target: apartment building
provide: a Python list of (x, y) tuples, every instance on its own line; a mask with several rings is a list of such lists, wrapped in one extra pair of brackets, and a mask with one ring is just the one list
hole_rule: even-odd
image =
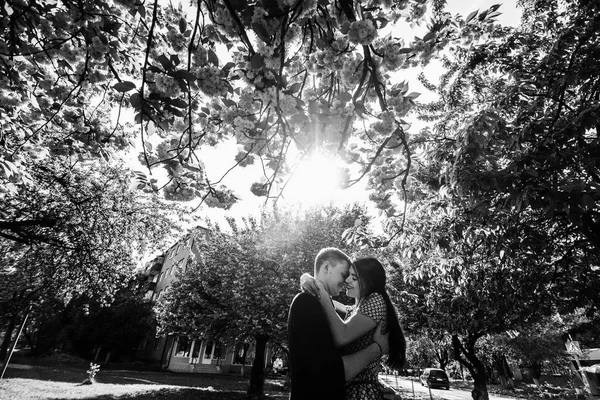
[[(143, 361), (160, 363), (161, 367), (174, 372), (221, 373), (250, 374), (254, 360), (255, 348), (254, 342), (239, 342), (232, 346), (225, 346), (217, 341), (209, 339), (203, 340), (192, 340), (188, 338), (174, 335), (159, 335), (155, 332), (149, 332), (148, 336), (141, 342), (136, 354), (136, 359)], [(207, 239), (208, 229), (201, 226), (192, 230), (183, 238), (172, 246), (165, 254), (161, 255), (146, 263), (144, 273), (146, 277), (145, 283), (146, 297), (153, 301), (159, 301), (167, 289), (176, 279), (177, 274), (185, 271), (188, 261), (193, 254), (199, 258), (198, 248), (196, 244)], [(271, 349), (267, 345), (265, 365), (270, 366)]]

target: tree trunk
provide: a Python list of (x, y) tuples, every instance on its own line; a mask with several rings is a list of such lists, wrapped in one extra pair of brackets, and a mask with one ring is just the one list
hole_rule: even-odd
[(543, 393), (540, 380), (541, 376), (541, 364), (535, 363), (531, 363), (533, 364), (528, 365), (527, 368), (540, 394)]
[(474, 388), (471, 393), (473, 400), (489, 400), (489, 395), (487, 389), (487, 376), (485, 367), (481, 361), (477, 357), (475, 349), (475, 344), (479, 336), (469, 336), (466, 348), (461, 342), (457, 335), (452, 335), (452, 343), (455, 355), (455, 359), (469, 370), (474, 380)]
[(473, 367), (472, 373), (474, 381), (474, 388), (472, 391), (472, 396), (473, 400), (489, 400), (489, 395), (487, 389), (487, 375), (485, 369), (485, 367), (477, 357), (473, 348), (473, 351), (468, 352), (467, 356)]
[(12, 335), (17, 323), (18, 313), (14, 313), (10, 318), (8, 326), (5, 332), (4, 338), (0, 347), (0, 361), (4, 361), (6, 358), (8, 353), (8, 349), (11, 343)]
[(493, 357), (494, 363), (495, 368), (498, 374), (502, 387), (507, 389), (514, 390), (514, 386), (511, 375), (511, 372), (508, 366), (505, 355), (499, 353), (495, 353)]
[(489, 400), (489, 394), (488, 394), (486, 381), (484, 376), (483, 380), (476, 377), (474, 383), (474, 388), (472, 391), (472, 396), (473, 400)]
[(264, 398), (265, 363), (265, 351), (269, 336), (260, 334), (255, 335), (256, 345), (256, 350), (251, 375), (249, 388), (247, 394), (248, 400), (255, 400)]

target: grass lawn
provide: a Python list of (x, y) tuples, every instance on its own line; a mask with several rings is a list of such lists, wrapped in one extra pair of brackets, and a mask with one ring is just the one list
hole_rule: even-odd
[[(121, 370), (101, 369), (97, 375), (95, 384), (80, 385), (87, 377), (86, 369), (90, 365), (70, 366), (27, 366), (19, 364), (11, 364), (0, 384), (0, 400), (67, 399), (124, 399), (147, 400), (153, 399), (170, 400), (245, 400), (249, 381), (249, 376), (244, 377), (225, 374), (178, 374), (166, 372)], [(285, 381), (281, 378), (266, 378), (265, 392), (269, 399), (284, 400), (288, 398), (290, 392), (284, 387)]]

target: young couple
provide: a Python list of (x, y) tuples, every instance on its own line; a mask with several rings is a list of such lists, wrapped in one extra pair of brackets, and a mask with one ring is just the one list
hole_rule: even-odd
[[(292, 302), (288, 319), (291, 383), (290, 400), (360, 400), (383, 399), (382, 387), (378, 380), (382, 356), (388, 354), (386, 364), (393, 368), (401, 368), (405, 360), (405, 340), (394, 308), (385, 289), (386, 281), (385, 269), (376, 258), (361, 258), (352, 262), (348, 256), (337, 248), (324, 248), (316, 256), (314, 267), (314, 278), (307, 274), (302, 275), (301, 284), (304, 291), (296, 296)], [(336, 296), (346, 287), (348, 295), (356, 300), (352, 308), (332, 300), (330, 296)], [(344, 314), (343, 320), (337, 313)]]

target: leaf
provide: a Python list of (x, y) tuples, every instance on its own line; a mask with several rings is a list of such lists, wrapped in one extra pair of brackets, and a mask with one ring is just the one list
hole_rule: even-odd
[(186, 31), (187, 27), (187, 22), (184, 17), (179, 20), (179, 27), (180, 31), (182, 34)]
[(173, 69), (174, 67), (169, 58), (168, 58), (163, 54), (161, 54), (158, 58), (158, 60), (161, 64), (162, 65), (164, 70), (168, 71)]
[(114, 85), (113, 84), (113, 88), (119, 92), (123, 92), (121, 93), (127, 92), (133, 89), (137, 86), (133, 83), (128, 81), (123, 81), (125, 82), (119, 82)]
[(411, 93), (405, 96), (404, 97), (411, 100), (415, 99), (420, 96), (420, 93), (416, 92), (411, 92)]
[(175, 107), (182, 108), (186, 108), (188, 107), (188, 103), (185, 101), (181, 99), (171, 99), (167, 102), (170, 104), (174, 106)]
[(216, 66), (219, 66), (219, 59), (215, 52), (211, 49), (209, 49), (208, 52), (208, 61), (212, 64)]
[(136, 109), (139, 109), (141, 106), (141, 97), (139, 93), (135, 93), (131, 95), (129, 100), (130, 100), (131, 105)]
[(251, 63), (251, 68), (255, 69), (259, 69), (263, 67), (264, 65), (264, 58), (261, 54), (257, 53), (256, 53), (252, 56)]
[(349, 32), (350, 28), (350, 23), (348, 21), (344, 21), (340, 28), (340, 32), (343, 34), (347, 34)]
[(234, 107), (236, 106), (236, 102), (234, 101), (223, 97), (221, 100), (225, 106), (230, 107)]
[(476, 10), (476, 11), (471, 12), (467, 17), (465, 21), (467, 23), (468, 23), (476, 16), (479, 11), (480, 10)]
[(290, 86), (290, 88), (286, 91), (290, 94), (296, 93), (302, 87), (302, 83), (298, 82)]
[(229, 70), (235, 66), (235, 63), (231, 62), (229, 62), (225, 64), (221, 70), (224, 72), (228, 71)]
[(144, 19), (146, 14), (144, 5), (140, 4), (137, 10), (137, 11), (140, 15)]

